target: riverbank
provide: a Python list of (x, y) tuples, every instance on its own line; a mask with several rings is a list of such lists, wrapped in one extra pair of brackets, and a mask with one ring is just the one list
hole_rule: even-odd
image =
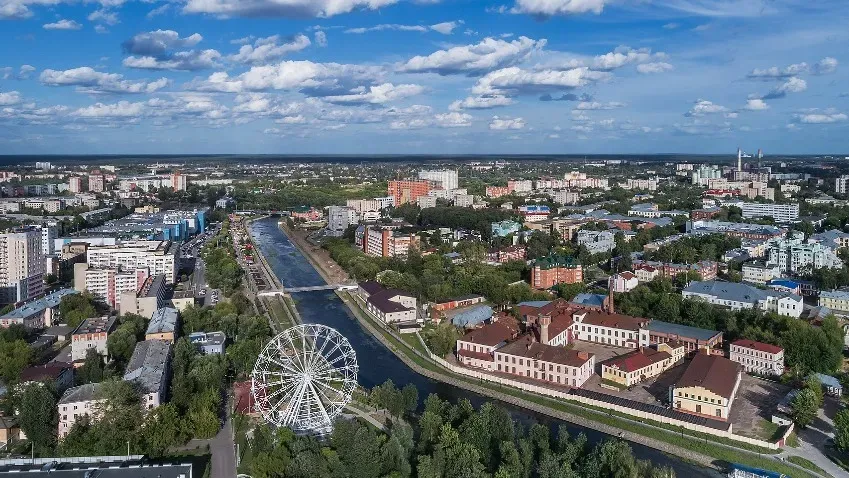
[[(449, 385), (452, 390), (463, 390), (504, 402), (508, 406), (512, 406), (594, 430), (679, 457), (689, 462), (716, 469), (727, 463), (738, 463), (778, 471), (796, 477), (813, 475), (794, 465), (776, 460), (768, 455), (762, 456), (756, 452), (741, 449), (719, 442), (709, 435), (699, 436), (667, 429), (624, 417), (607, 410), (596, 409), (525, 392), (521, 390), (469, 378), (444, 369), (423, 353), (391, 331), (378, 324), (359, 308), (354, 299), (342, 292), (341, 298), (349, 313), (363, 329), (380, 342), (409, 369), (434, 381)], [(314, 247), (300, 247), (290, 239), (293, 246), (298, 248), (303, 256), (314, 269), (314, 273), (327, 281), (330, 275), (319, 259), (310, 256)], [(770, 451), (761, 450), (764, 454)]]

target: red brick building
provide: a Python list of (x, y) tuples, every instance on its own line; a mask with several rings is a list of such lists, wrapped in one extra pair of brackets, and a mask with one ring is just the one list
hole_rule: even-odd
[(418, 197), (427, 196), (432, 187), (432, 182), (425, 180), (392, 180), (388, 182), (388, 196), (392, 196), (396, 207), (408, 203), (415, 203)]
[(569, 257), (552, 255), (546, 258), (535, 261), (531, 271), (531, 286), (538, 289), (547, 289), (559, 284), (564, 283), (569, 284), (583, 282), (583, 274), (582, 265), (573, 258)]

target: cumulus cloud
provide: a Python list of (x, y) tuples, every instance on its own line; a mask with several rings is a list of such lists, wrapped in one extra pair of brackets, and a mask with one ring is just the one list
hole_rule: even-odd
[(745, 110), (754, 111), (760, 111), (764, 110), (769, 109), (769, 105), (762, 99), (758, 98), (749, 99), (744, 107)]
[(652, 63), (639, 64), (636, 68), (639, 73), (646, 74), (651, 74), (660, 73), (673, 70), (674, 66), (668, 63), (664, 62), (650, 62)]
[(413, 73), (436, 73), (441, 75), (462, 74), (473, 75), (480, 74), (493, 69), (514, 65), (528, 57), (531, 53), (544, 47), (546, 40), (534, 40), (523, 36), (512, 41), (491, 38), (487, 38), (476, 44), (453, 47), (446, 50), (439, 50), (427, 56), (415, 56), (398, 67), (398, 71)]
[(193, 13), (212, 14), (223, 18), (236, 16), (255, 17), (285, 17), (296, 18), (315, 17), (324, 18), (350, 12), (356, 9), (369, 9), (373, 10), (396, 3), (399, 0), (253, 0), (249, 1), (241, 0), (188, 0), (182, 11), (186, 13)]
[(607, 0), (516, 0), (514, 7), (511, 9), (511, 13), (521, 13), (547, 17), (558, 15), (570, 15), (588, 13), (601, 14)]
[(173, 53), (164, 58), (159, 58), (152, 56), (131, 56), (124, 59), (122, 63), (126, 67), (139, 69), (162, 70), (193, 71), (213, 68), (217, 66), (221, 56), (219, 52), (213, 49), (199, 51), (193, 50)]
[(523, 118), (519, 117), (515, 118), (494, 116), (489, 124), (489, 130), (515, 130), (522, 129), (526, 126)]
[(265, 38), (261, 38), (256, 40), (253, 45), (243, 45), (237, 54), (231, 55), (229, 58), (233, 61), (245, 64), (260, 64), (279, 59), (288, 54), (302, 50), (310, 46), (311, 42), (306, 35), (300, 34), (282, 43), (279, 35), (275, 35)]
[(812, 109), (802, 113), (794, 115), (794, 118), (797, 122), (807, 124), (828, 124), (841, 122), (845, 122), (849, 117), (845, 114), (832, 109), (821, 110)]
[(46, 30), (79, 30), (83, 27), (81, 24), (73, 20), (62, 19), (58, 21), (53, 23), (44, 24), (43, 27)]
[(800, 63), (792, 64), (782, 68), (774, 66), (764, 69), (754, 69), (746, 76), (751, 79), (774, 80), (786, 79), (800, 74), (807, 73), (810, 69), (808, 64), (804, 62)]
[(202, 41), (203, 37), (197, 33), (181, 38), (178, 32), (171, 30), (157, 30), (138, 34), (126, 41), (122, 45), (124, 52), (130, 55), (123, 60), (123, 65), (130, 68), (160, 70), (192, 71), (215, 68), (222, 57), (220, 53), (214, 49), (175, 51), (184, 48), (193, 47)]
[(0, 106), (6, 106), (13, 105), (17, 104), (21, 102), (21, 97), (19, 91), (9, 91), (7, 92), (0, 92)]
[(613, 51), (603, 55), (596, 56), (588, 66), (598, 70), (610, 71), (624, 66), (630, 64), (640, 64), (668, 58), (666, 54), (662, 52), (652, 53), (650, 48), (646, 48), (634, 49), (628, 46), (619, 46)]
[(575, 68), (567, 70), (548, 70), (530, 71), (515, 67), (510, 67), (491, 72), (480, 78), (472, 89), (472, 93), (478, 95), (498, 95), (509, 96), (517, 94), (541, 92), (548, 90), (557, 90), (572, 89), (584, 86), (592, 82), (607, 80), (611, 74), (591, 70), (585, 67)]
[(400, 31), (423, 32), (434, 31), (446, 35), (452, 34), (454, 29), (465, 22), (461, 21), (451, 21), (449, 22), (444, 22), (431, 25), (416, 25), (394, 24), (380, 24), (370, 27), (362, 27), (345, 29), (344, 33), (355, 34), (360, 34), (377, 31)]
[(592, 95), (585, 93), (578, 95), (574, 93), (565, 93), (559, 96), (555, 97), (548, 93), (540, 96), (539, 100), (544, 102), (553, 101), (573, 101), (589, 102), (593, 101)]
[(421, 85), (409, 84), (394, 85), (391, 83), (384, 83), (384, 84), (367, 87), (359, 87), (350, 94), (323, 97), (324, 101), (337, 104), (382, 104), (420, 94), (425, 90)]
[(316, 32), (315, 30), (314, 36), (315, 42), (318, 46), (323, 47), (327, 46), (327, 37), (325, 32), (321, 30), (317, 30)]
[(821, 60), (815, 64), (811, 72), (818, 75), (829, 74), (835, 72), (837, 68), (838, 64), (838, 60), (832, 57), (826, 57)]
[(138, 34), (123, 43), (122, 47), (127, 54), (157, 57), (163, 57), (173, 50), (192, 47), (201, 42), (203, 38), (200, 34), (195, 33), (187, 37), (180, 37), (178, 32), (171, 30), (157, 30)]
[(440, 127), (446, 128), (465, 127), (471, 126), (473, 118), (472, 116), (466, 113), (454, 112), (448, 112), (450, 113), (436, 114), (434, 117), (435, 124)]
[(104, 9), (99, 9), (89, 14), (87, 18), (89, 21), (103, 23), (110, 25), (115, 25), (119, 23), (118, 15), (115, 12)]
[(580, 102), (575, 108), (578, 110), (608, 110), (620, 108), (627, 106), (623, 103), (619, 102), (609, 102), (605, 103), (597, 102)]
[(121, 101), (117, 103), (109, 104), (97, 103), (87, 107), (80, 108), (71, 113), (71, 115), (83, 118), (123, 118), (140, 116), (144, 112), (145, 106), (145, 102), (136, 102), (132, 103), (127, 101)]
[(728, 111), (728, 108), (711, 102), (711, 101), (700, 99), (694, 103), (694, 105), (686, 115), (687, 116), (698, 117), (711, 114), (723, 113)]
[(449, 106), (449, 110), (454, 111), (458, 111), (464, 109), (488, 109), (505, 106), (508, 106), (514, 103), (513, 99), (505, 96), (497, 95), (469, 97), (462, 100), (453, 101)]
[(166, 77), (150, 82), (142, 80), (138, 81), (126, 80), (119, 74), (99, 72), (90, 67), (80, 67), (67, 70), (56, 70), (48, 69), (43, 71), (40, 76), (41, 83), (48, 86), (76, 86), (78, 92), (89, 93), (108, 93), (131, 94), (153, 93), (167, 86), (169, 81)]
[(796, 93), (804, 91), (807, 89), (807, 84), (805, 80), (795, 77), (791, 77), (785, 82), (772, 89), (769, 93), (768, 93), (760, 98), (764, 100), (771, 99), (783, 98), (789, 93)]
[(12, 79), (17, 80), (22, 80), (29, 79), (36, 68), (27, 64), (21, 65), (17, 73), (15, 73), (14, 68), (10, 67), (0, 68), (0, 79), (4, 80), (8, 80)]

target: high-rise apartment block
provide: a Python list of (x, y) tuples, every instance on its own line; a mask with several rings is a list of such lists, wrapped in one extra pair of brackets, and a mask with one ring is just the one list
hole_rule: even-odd
[(9, 304), (27, 300), (40, 295), (44, 292), (45, 259), (42, 250), (42, 232), (33, 226), (0, 235), (0, 304)]
[(78, 193), (83, 192), (82, 182), (82, 178), (78, 176), (74, 176), (69, 178), (69, 191), (72, 193)]
[(359, 222), (359, 213), (353, 207), (339, 206), (330, 206), (328, 209), (328, 227), (327, 225), (328, 235), (335, 237), (341, 237), (350, 226), (355, 225)]
[(127, 270), (148, 269), (151, 275), (163, 274), (167, 283), (175, 283), (178, 246), (170, 241), (132, 241), (109, 246), (91, 246), (87, 252), (87, 262), (90, 267), (97, 268)]
[(178, 171), (173, 173), (170, 177), (171, 182), (171, 186), (174, 191), (185, 191), (187, 188), (187, 178)]
[(137, 292), (150, 274), (147, 268), (128, 270), (90, 268), (85, 262), (74, 265), (74, 288), (81, 292), (88, 291), (96, 297), (114, 308), (119, 309), (122, 294), (126, 292)]
[(791, 222), (797, 220), (799, 216), (799, 203), (789, 204), (755, 203), (742, 203), (742, 217), (747, 219), (751, 218), (770, 217), (774, 219), (776, 223), (782, 223)]
[(428, 192), (432, 189), (432, 182), (427, 180), (393, 180), (388, 182), (388, 195), (394, 199), (394, 206), (399, 206), (408, 203), (415, 203), (418, 197), (423, 196), (427, 196)]
[(100, 171), (96, 171), (89, 175), (88, 183), (89, 181), (89, 191), (94, 192), (105, 192), (105, 177)]
[(835, 192), (839, 194), (849, 194), (849, 175), (843, 175), (835, 179)]
[(458, 189), (458, 172), (453, 170), (437, 170), (435, 171), (419, 171), (418, 175), (418, 179), (432, 181), (440, 188), (446, 190)]

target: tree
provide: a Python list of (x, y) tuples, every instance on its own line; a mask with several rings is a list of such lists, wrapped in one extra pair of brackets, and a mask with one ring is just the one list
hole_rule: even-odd
[(162, 457), (168, 449), (177, 445), (183, 442), (182, 418), (178, 414), (176, 407), (171, 403), (161, 405), (148, 413), (141, 431), (144, 450), (147, 455), (154, 458)]
[(59, 310), (65, 322), (71, 327), (76, 327), (86, 319), (97, 316), (97, 311), (95, 304), (94, 298), (88, 291), (81, 294), (71, 294), (62, 297), (59, 306)]
[(843, 409), (836, 414), (834, 418), (834, 443), (838, 449), (844, 452), (849, 452), (849, 409)]
[(137, 342), (135, 334), (131, 328), (121, 326), (107, 337), (107, 349), (109, 354), (116, 363), (121, 369), (128, 363), (131, 358)]
[(803, 428), (807, 427), (816, 418), (819, 407), (816, 394), (811, 390), (806, 388), (799, 391), (791, 402), (791, 416), (796, 424)]
[(105, 378), (105, 369), (102, 357), (98, 354), (97, 350), (92, 348), (87, 350), (85, 359), (82, 366), (80, 367), (75, 375), (77, 384), (99, 383)]
[(25, 385), (18, 399), (18, 420), (22, 430), (34, 445), (38, 454), (51, 453), (56, 443), (56, 433), (58, 422), (58, 417), (56, 403), (56, 398), (45, 384), (37, 383), (30, 383)]
[(21, 371), (30, 364), (32, 356), (32, 350), (24, 340), (8, 341), (0, 342), (0, 376), (6, 384), (14, 383), (19, 380)]

